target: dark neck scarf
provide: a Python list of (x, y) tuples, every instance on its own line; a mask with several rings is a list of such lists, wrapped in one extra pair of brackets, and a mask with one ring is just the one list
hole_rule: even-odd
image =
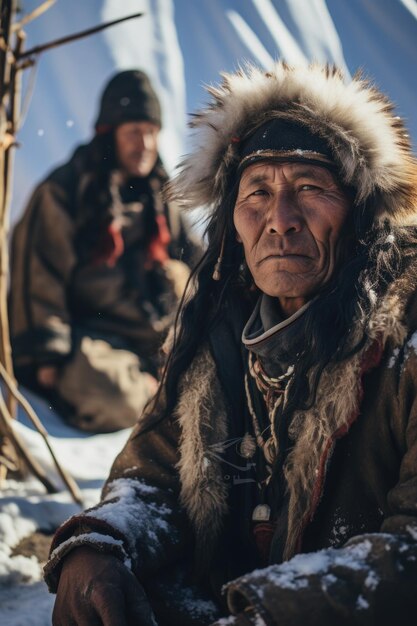
[(310, 305), (311, 301), (307, 303), (289, 318), (283, 319), (277, 299), (262, 293), (253, 312), (243, 330), (242, 337), (243, 345), (260, 360), (264, 369), (268, 376), (275, 377), (281, 376), (287, 372), (289, 368), (295, 364), (297, 355), (301, 350), (305, 342), (304, 321), (304, 313)]

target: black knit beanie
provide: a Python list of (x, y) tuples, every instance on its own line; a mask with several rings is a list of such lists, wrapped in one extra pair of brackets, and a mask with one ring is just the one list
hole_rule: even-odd
[(101, 98), (99, 115), (95, 124), (96, 133), (105, 132), (123, 123), (135, 121), (149, 121), (161, 127), (161, 109), (159, 100), (147, 75), (139, 70), (126, 70), (115, 75), (109, 82), (105, 88)]

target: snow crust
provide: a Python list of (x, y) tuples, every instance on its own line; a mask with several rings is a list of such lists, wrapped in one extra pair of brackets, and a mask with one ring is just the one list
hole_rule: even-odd
[[(365, 539), (357, 544), (340, 549), (327, 549), (312, 553), (298, 555), (289, 561), (278, 566), (274, 565), (264, 569), (256, 570), (247, 576), (243, 576), (240, 580), (243, 584), (249, 585), (253, 589), (260, 600), (263, 598), (265, 585), (271, 584), (284, 589), (299, 590), (307, 587), (311, 576), (321, 576), (321, 585), (324, 590), (328, 588), (336, 581), (336, 577), (331, 573), (331, 568), (340, 567), (358, 571), (363, 570), (369, 570), (365, 585), (371, 589), (375, 589), (379, 581), (370, 568), (367, 559), (373, 546), (369, 539)], [(362, 609), (364, 603), (358, 598)], [(263, 584), (259, 585), (261, 579)]]
[(416, 351), (417, 353), (417, 332), (415, 332), (407, 343), (407, 347), (413, 349), (415, 353)]
[(400, 351), (399, 348), (395, 348), (392, 353), (392, 354), (388, 363), (388, 368), (390, 368), (394, 367), (398, 357)]
[(416, 542), (417, 540), (417, 526), (407, 525), (406, 529), (407, 531)]
[(413, 355), (417, 354), (417, 332), (415, 332), (410, 338), (407, 342), (405, 346), (404, 357), (404, 365), (406, 365), (407, 360)]
[[(50, 626), (54, 596), (49, 594), (42, 577), (42, 564), (33, 556), (13, 555), (13, 549), (21, 540), (37, 531), (52, 533), (64, 521), (81, 510), (65, 489), (41, 437), (31, 426), (23, 414), (19, 413), (15, 426), (21, 438), (58, 489), (57, 494), (46, 494), (43, 486), (34, 477), (27, 477), (24, 481), (6, 480), (2, 486), (0, 501), (0, 624), (10, 626)], [(108, 474), (112, 463), (129, 435), (130, 430), (104, 435), (86, 435), (67, 426), (51, 409), (47, 403), (26, 392), (49, 433), (51, 444), (61, 463), (76, 480), (82, 492), (83, 508), (93, 507), (99, 500), (102, 486)]]
[(359, 610), (364, 610), (369, 608), (369, 604), (365, 598), (363, 596), (359, 595), (359, 596), (356, 603), (356, 608)]
[(168, 522), (173, 510), (164, 504), (159, 504), (154, 500), (158, 495), (157, 489), (132, 478), (121, 478), (112, 482), (106, 495), (104, 502), (99, 509), (94, 509), (86, 513), (87, 516), (102, 520), (120, 531), (127, 539), (129, 543), (129, 552), (134, 560), (143, 558), (144, 554), (137, 555), (136, 544), (140, 542), (142, 547), (153, 556), (161, 547), (161, 536), (170, 535), (170, 541), (175, 541), (176, 529)]
[(83, 544), (87, 539), (89, 544), (96, 544), (101, 546), (104, 544), (117, 546), (125, 556), (124, 561), (124, 565), (130, 569), (132, 565), (131, 560), (127, 556), (124, 549), (122, 541), (111, 536), (95, 532), (90, 532), (71, 537), (61, 544), (51, 553), (50, 557), (54, 558), (70, 545)]
[(380, 582), (380, 580), (374, 571), (370, 570), (365, 581), (365, 585), (368, 589), (373, 590), (375, 590)]

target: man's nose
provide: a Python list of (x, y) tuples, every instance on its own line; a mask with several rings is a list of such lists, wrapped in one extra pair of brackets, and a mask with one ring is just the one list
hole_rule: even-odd
[(145, 142), (145, 137), (143, 133), (137, 133), (135, 137), (135, 146), (136, 150), (138, 150), (143, 151), (145, 148), (146, 147)]
[(142, 149), (145, 150), (152, 150), (153, 148), (153, 141), (154, 143), (153, 137), (151, 133), (144, 133), (142, 136)]
[(295, 200), (290, 194), (284, 192), (276, 195), (271, 201), (271, 205), (268, 212), (266, 229), (269, 235), (287, 235), (293, 232), (299, 232), (302, 228), (302, 216)]

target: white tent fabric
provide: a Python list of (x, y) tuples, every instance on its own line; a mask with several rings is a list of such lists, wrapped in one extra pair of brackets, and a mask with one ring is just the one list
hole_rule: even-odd
[[(76, 0), (69, 3), (58, 0), (50, 10), (27, 27), (27, 47), (112, 19), (143, 10), (143, 17), (112, 28), (103, 33), (46, 53), (40, 57), (36, 74), (30, 71), (25, 76), (25, 91), (28, 110), (19, 137), (21, 147), (16, 155), (12, 212), (12, 222), (20, 214), (32, 188), (50, 169), (66, 159), (76, 144), (89, 138), (97, 111), (98, 95), (111, 74), (120, 69), (140, 67), (149, 73), (161, 97), (164, 116), (164, 128), (161, 150), (169, 171), (187, 149), (186, 116), (205, 102), (204, 85), (219, 81), (219, 71), (232, 71), (247, 60), (257, 63), (267, 69), (275, 59), (283, 58), (292, 64), (314, 60), (334, 62), (351, 75), (360, 68), (397, 103), (399, 114), (405, 117), (414, 141), (417, 146), (417, 120), (415, 114), (417, 83), (415, 67), (417, 56), (417, 0), (273, 0), (201, 0), (194, 2), (183, 0)], [(23, 10), (28, 13), (39, 4), (39, 0), (22, 0)]]

